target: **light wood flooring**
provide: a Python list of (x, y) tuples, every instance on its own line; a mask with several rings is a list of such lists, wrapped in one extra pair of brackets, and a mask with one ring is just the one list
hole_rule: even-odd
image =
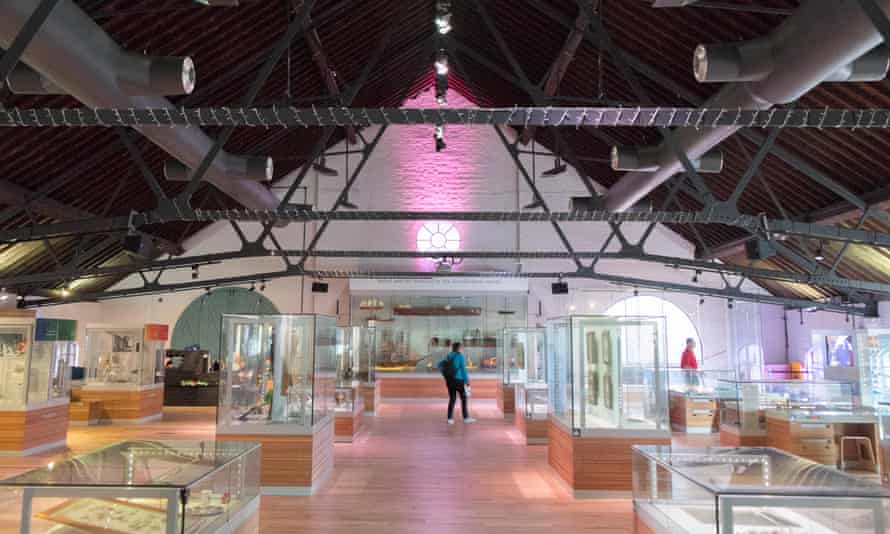
[[(527, 446), (509, 420), (503, 418), (493, 402), (476, 402), (473, 411), (479, 422), (465, 427), (459, 418), (454, 426), (445, 425), (445, 403), (381, 404), (377, 417), (365, 418), (364, 429), (351, 444), (337, 444), (335, 474), (322, 492), (314, 497), (263, 497), (261, 512), (261, 533), (384, 533), (388, 534), (449, 533), (461, 534), (478, 533), (538, 534), (547, 533), (632, 533), (633, 517), (630, 499), (596, 500), (574, 500), (546, 462), (546, 446)], [(213, 439), (215, 409), (193, 408), (166, 408), (163, 422), (126, 426), (71, 427), (68, 437), (71, 453), (82, 452), (116, 440), (138, 438), (163, 439)], [(0, 478), (59, 459), (59, 453), (22, 458), (0, 458)]]

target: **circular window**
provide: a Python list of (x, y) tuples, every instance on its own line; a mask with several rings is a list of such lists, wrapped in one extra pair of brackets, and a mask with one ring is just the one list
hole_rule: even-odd
[(417, 249), (421, 252), (445, 252), (458, 250), (460, 243), (460, 234), (453, 224), (449, 223), (424, 223), (418, 231), (416, 237)]

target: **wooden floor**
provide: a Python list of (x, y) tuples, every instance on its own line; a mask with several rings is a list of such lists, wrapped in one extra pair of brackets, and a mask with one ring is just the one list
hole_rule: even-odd
[[(445, 425), (445, 403), (413, 404), (381, 404), (378, 417), (365, 418), (365, 427), (352, 444), (337, 444), (335, 474), (324, 490), (315, 497), (262, 497), (261, 533), (460, 533), (481, 533), (540, 534), (544, 532), (632, 532), (633, 517), (630, 499), (610, 500), (573, 500), (546, 461), (546, 447), (525, 445), (519, 432), (498, 412), (495, 403), (477, 402), (473, 412), (480, 422), (465, 427), (459, 418), (454, 426)], [(73, 427), (69, 433), (70, 452), (82, 452), (112, 441), (131, 438), (182, 439), (213, 438), (215, 410), (199, 408), (166, 408), (163, 422), (126, 426)], [(58, 458), (58, 454), (24, 458), (0, 458), (0, 476), (7, 476)]]

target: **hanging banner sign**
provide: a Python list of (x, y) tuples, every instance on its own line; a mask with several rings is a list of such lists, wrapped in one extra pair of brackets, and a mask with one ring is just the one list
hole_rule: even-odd
[(41, 318), (36, 320), (35, 333), (35, 341), (76, 341), (77, 320), (55, 319), (45, 319)]

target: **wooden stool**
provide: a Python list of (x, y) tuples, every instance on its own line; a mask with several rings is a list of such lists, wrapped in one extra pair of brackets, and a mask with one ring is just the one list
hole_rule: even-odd
[[(841, 471), (846, 470), (847, 464), (845, 453), (846, 448), (845, 445), (848, 441), (855, 444), (858, 457), (855, 461), (858, 464), (865, 460), (869, 461), (874, 466), (878, 465), (871, 439), (865, 436), (841, 436), (840, 441), (840, 449), (839, 454)], [(864, 450), (868, 456), (863, 455)]]

